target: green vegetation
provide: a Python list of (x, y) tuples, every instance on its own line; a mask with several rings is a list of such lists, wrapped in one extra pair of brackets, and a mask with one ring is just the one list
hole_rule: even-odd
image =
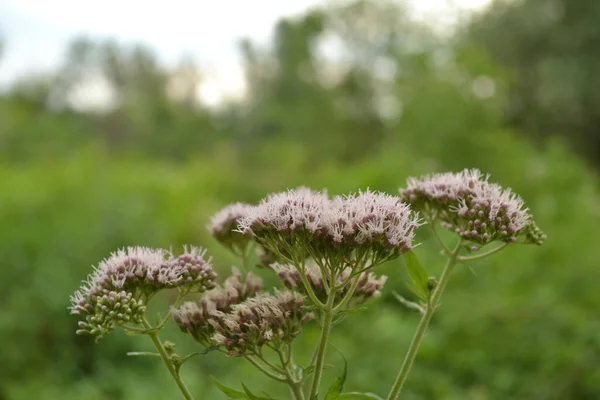
[[(528, 115), (539, 124), (515, 123), (504, 111), (511, 108), (516, 71), (510, 63), (498, 63), (491, 47), (463, 33), (459, 38), (441, 39), (394, 8), (366, 3), (311, 13), (278, 25), (272, 49), (257, 49), (253, 43), (242, 44), (249, 80), (249, 101), (214, 110), (192, 105), (189, 96), (169, 97), (164, 85), (177, 75), (187, 90), (194, 87), (197, 79), (189, 74), (189, 63), (171, 72), (159, 65), (150, 51), (85, 40), (76, 41), (64, 68), (53, 75), (20, 83), (0, 99), (0, 228), (0, 399), (171, 399), (176, 391), (162, 365), (154, 359), (126, 357), (127, 350), (152, 350), (120, 332), (110, 336), (98, 347), (90, 337), (75, 335), (77, 318), (67, 314), (68, 296), (96, 262), (120, 246), (135, 245), (166, 247), (193, 244), (207, 247), (220, 271), (228, 270), (234, 260), (204, 229), (208, 217), (229, 201), (255, 202), (270, 192), (303, 185), (337, 194), (368, 188), (395, 193), (409, 175), (474, 167), (493, 174), (494, 180), (513, 187), (535, 213), (535, 219), (549, 237), (541, 248), (515, 246), (470, 268), (457, 267), (443, 299), (443, 312), (436, 313), (403, 393), (404, 399), (591, 399), (600, 397), (600, 322), (596, 317), (600, 304), (597, 287), (600, 234), (600, 191), (595, 173), (559, 139), (547, 136), (554, 132), (578, 134), (578, 125), (557, 125), (541, 134), (539, 127), (562, 108)], [(367, 392), (390, 387), (398, 370), (379, 359), (380, 353), (396, 354), (395, 367), (402, 361), (420, 315), (401, 307), (392, 294), (392, 288), (408, 298), (404, 263), (395, 260), (380, 271), (391, 276), (377, 305), (346, 320), (330, 340), (349, 360), (346, 390)], [(253, 392), (266, 391), (283, 399), (288, 393), (239, 362), (209, 354), (188, 362), (181, 373), (191, 390), (207, 399), (224, 399), (208, 375), (234, 388), (243, 380)], [(66, 106), (68, 90), (91, 70), (100, 70), (117, 90), (118, 107), (105, 113), (81, 112)], [(321, 63), (312, 45), (323, 32), (342, 34), (344, 47), (353, 49), (335, 81), (324, 80), (317, 72)], [(415, 249), (423, 265), (442, 268), (444, 260), (423, 237), (424, 247)], [(479, 76), (494, 82), (494, 96), (486, 97), (472, 87)], [(318, 331), (309, 329), (297, 344), (308, 356)], [(383, 65), (393, 65), (397, 73), (389, 83), (373, 72)], [(324, 381), (331, 382), (342, 372), (326, 367)], [(397, 113), (381, 112), (395, 102), (400, 101)], [(180, 340), (183, 354), (196, 344)], [(590, 23), (591, 34), (598, 35), (599, 27)], [(511, 6), (522, 11), (526, 18), (526, 5)], [(515, 37), (504, 45), (524, 43)], [(486, 18), (502, 15), (493, 9)]]

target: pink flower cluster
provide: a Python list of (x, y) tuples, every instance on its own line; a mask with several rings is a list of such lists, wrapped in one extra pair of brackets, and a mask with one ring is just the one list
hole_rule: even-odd
[(409, 178), (408, 187), (400, 190), (401, 198), (423, 213), (429, 219), (439, 219), (447, 227), (453, 230), (464, 239), (483, 245), (495, 240), (507, 242), (515, 242), (519, 234), (529, 232), (533, 222), (531, 217), (521, 198), (512, 192), (510, 188), (503, 188), (497, 184), (488, 182), (488, 176), (483, 176), (479, 170), (464, 170), (458, 173), (447, 173), (428, 175), (418, 178)]
[(130, 247), (114, 253), (98, 265), (83, 284), (71, 297), (71, 313), (84, 315), (86, 320), (79, 323), (80, 328), (78, 332), (100, 335), (110, 331), (120, 324), (125, 322), (140, 323), (147, 299), (155, 293), (163, 289), (174, 288), (185, 288), (185, 290), (202, 292), (214, 288), (216, 276), (209, 261), (204, 258), (205, 251), (194, 247), (186, 249), (182, 255), (175, 257), (164, 250), (141, 247)]
[(236, 231), (239, 221), (246, 216), (252, 205), (238, 202), (227, 206), (222, 209), (213, 216), (207, 227), (210, 233), (219, 241), (226, 246), (237, 251), (242, 251), (248, 242), (248, 238)]
[(369, 190), (353, 195), (331, 199), (324, 193), (311, 191), (305, 187), (270, 195), (258, 205), (250, 209), (245, 217), (240, 220), (238, 230), (247, 235), (251, 235), (260, 243), (270, 242), (280, 245), (289, 250), (293, 250), (302, 239), (314, 242), (314, 247), (345, 248), (351, 250), (362, 246), (366, 246), (407, 251), (411, 249), (415, 230), (420, 224), (417, 217), (400, 198)]
[(205, 293), (199, 302), (186, 302), (176, 309), (172, 310), (173, 319), (182, 331), (190, 334), (198, 341), (202, 344), (208, 347), (214, 345), (213, 337), (215, 333), (215, 328), (211, 322), (215, 317), (215, 313), (228, 313), (234, 305), (239, 304), (258, 294), (262, 288), (262, 280), (250, 272), (247, 273), (244, 279), (239, 271), (234, 268), (232, 275), (227, 278), (222, 286)]

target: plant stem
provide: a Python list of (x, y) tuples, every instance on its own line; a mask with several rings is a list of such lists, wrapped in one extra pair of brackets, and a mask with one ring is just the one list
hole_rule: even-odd
[(354, 279), (348, 291), (344, 297), (340, 302), (339, 304), (335, 306), (334, 311), (336, 313), (341, 310), (345, 307), (355, 293), (356, 289), (361, 278), (360, 274), (354, 278)]
[(440, 246), (443, 250), (445, 255), (446, 254), (449, 258), (451, 256), (452, 252), (447, 246), (442, 239), (437, 230), (435, 224), (435, 220), (428, 224), (431, 230), (434, 237)]
[(280, 348), (276, 349), (278, 354), (283, 368), (285, 372), (287, 379), (288, 386), (289, 386), (293, 396), (293, 400), (304, 400), (304, 395), (302, 391), (302, 385), (301, 381), (296, 380), (293, 370), (293, 364), (291, 354), (291, 345), (288, 343), (286, 355), (284, 355)]
[(449, 280), (452, 271), (457, 261), (459, 251), (462, 243), (460, 241), (454, 250), (450, 254), (446, 265), (440, 277), (438, 285), (435, 287), (423, 314), (404, 360), (398, 375), (386, 400), (396, 400), (407, 378), (418, 352), (421, 343), (427, 330), (428, 325), (437, 306), (444, 290)]
[(270, 378), (277, 381), (282, 382), (287, 382), (287, 379), (279, 375), (277, 375), (269, 371), (261, 365), (255, 360), (249, 356), (245, 356), (244, 358), (250, 363), (258, 369), (264, 374)]
[[(183, 395), (186, 400), (195, 400), (187, 387), (179, 375), (173, 364), (162, 343), (158, 336), (158, 332), (154, 331), (147, 332), (147, 334), (150, 338), (158, 351), (160, 356), (180, 389)], [(148, 329), (152, 329), (152, 327), (145, 318), (142, 324)]]
[(166, 316), (164, 317), (156, 328), (158, 330), (162, 329), (168, 322), (170, 320), (172, 313), (171, 309), (174, 308), (178, 308), (182, 303), (184, 299), (187, 292), (184, 293), (180, 292), (175, 302), (169, 310)]
[(504, 243), (495, 248), (484, 253), (473, 255), (475, 256), (458, 257), (457, 260), (458, 262), (463, 263), (482, 259), (502, 250), (509, 245), (507, 244), (509, 243)]
[(296, 382), (290, 382), (289, 385), (293, 395), (294, 400), (305, 400), (304, 393), (303, 395), (301, 384), (300, 384)]
[[(326, 351), (334, 315), (335, 315), (334, 306), (336, 291), (335, 285), (331, 284), (331, 289), (328, 295), (328, 299), (323, 311), (323, 326), (317, 352), (317, 358), (309, 399), (315, 398), (318, 392), (323, 370)], [(335, 282), (335, 274), (332, 274), (332, 282)]]
[(317, 308), (323, 309), (327, 306), (321, 302), (317, 297), (312, 288), (309, 282), (305, 272), (305, 265), (301, 263), (301, 266), (295, 268), (298, 270), (301, 280), (308, 295), (310, 299)]

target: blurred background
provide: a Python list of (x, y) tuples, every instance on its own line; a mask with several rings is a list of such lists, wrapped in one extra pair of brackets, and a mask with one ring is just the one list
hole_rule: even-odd
[[(149, 341), (115, 332), (97, 346), (90, 337), (75, 336), (76, 318), (67, 313), (69, 297), (94, 264), (120, 246), (139, 245), (176, 248), (187, 243), (208, 247), (218, 270), (225, 273), (236, 261), (209, 236), (204, 225), (217, 209), (233, 201), (256, 202), (268, 193), (302, 185), (341, 194), (367, 187), (395, 194), (409, 175), (477, 167), (522, 195), (549, 239), (543, 247), (514, 246), (487, 260), (456, 270), (406, 387), (404, 399), (600, 399), (600, 246), (600, 2), (595, 0), (317, 1), (139, 1), (1, 0), (0, 5), (0, 339), (0, 399), (135, 399), (173, 399), (179, 396), (163, 365), (153, 359), (126, 357), (127, 350), (152, 350)], [(332, 342), (350, 361), (347, 389), (386, 394), (396, 374), (419, 317), (394, 301), (392, 289), (405, 293), (405, 267), (397, 260), (378, 270), (390, 276), (384, 295), (338, 327)], [(266, 381), (241, 361), (212, 353), (185, 364), (183, 376), (199, 399), (223, 399), (207, 376), (239, 388), (240, 381), (285, 399), (285, 389)], [(417, 254), (431, 273), (438, 273), (443, 261), (424, 233)], [(181, 353), (195, 349), (194, 343), (171, 328), (162, 337), (176, 342)], [(299, 354), (308, 353), (317, 333), (313, 326), (296, 343)], [(337, 377), (340, 359), (333, 350), (325, 382)], [(170, 294), (154, 304), (163, 307)]]

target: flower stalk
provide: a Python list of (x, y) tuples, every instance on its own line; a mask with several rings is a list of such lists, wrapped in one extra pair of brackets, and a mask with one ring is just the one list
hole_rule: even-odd
[(451, 252), (445, 267), (440, 277), (438, 285), (434, 289), (428, 302), (425, 307), (420, 321), (414, 336), (409, 347), (401, 368), (389, 394), (386, 400), (393, 400), (397, 398), (407, 378), (426, 332), (428, 326), (451, 275), (453, 269), (457, 262), (458, 255), (462, 245), (462, 241), (457, 244), (453, 251)]
[(182, 379), (175, 367), (171, 359), (159, 337), (158, 334), (148, 322), (145, 318), (143, 322), (144, 327), (149, 330), (147, 334), (149, 336), (157, 350), (160, 356), (180, 390), (183, 396), (187, 400), (194, 400), (193, 396)]
[(317, 396), (322, 375), (324, 364), (327, 346), (334, 316), (335, 316), (334, 304), (336, 291), (335, 285), (332, 285), (329, 294), (327, 302), (323, 311), (323, 323), (319, 343), (317, 348), (315, 369), (310, 392), (309, 399), (313, 399)]

